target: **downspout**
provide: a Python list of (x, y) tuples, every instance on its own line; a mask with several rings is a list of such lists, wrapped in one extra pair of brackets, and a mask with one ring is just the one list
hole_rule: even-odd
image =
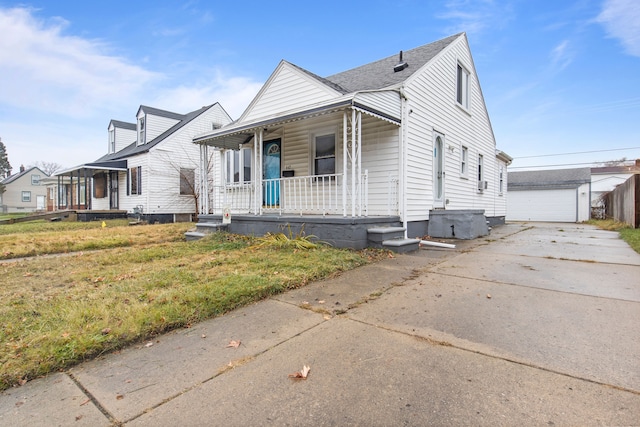
[(408, 238), (408, 233), (407, 229), (408, 225), (406, 207), (407, 209), (407, 197), (406, 193), (407, 181), (406, 173), (407, 169), (407, 160), (406, 135), (408, 126), (407, 99), (404, 90), (404, 84), (400, 88), (399, 93), (401, 100), (401, 113), (400, 142), (400, 159), (399, 190), (401, 219), (404, 230), (404, 238)]

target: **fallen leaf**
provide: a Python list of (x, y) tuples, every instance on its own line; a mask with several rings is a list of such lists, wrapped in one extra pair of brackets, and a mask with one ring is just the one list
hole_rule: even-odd
[(150, 341), (151, 342), (147, 342), (145, 345), (145, 347), (148, 347), (146, 348), (153, 346), (154, 344), (154, 343)]
[(332, 317), (329, 315), (324, 315), (324, 320), (330, 320)]
[(18, 407), (22, 406), (24, 403), (23, 401), (19, 401), (15, 403), (15, 406)]
[(227, 346), (224, 348), (238, 348), (240, 346), (241, 342), (242, 341), (239, 341), (231, 340)]
[(293, 374), (291, 374), (287, 375), (291, 378), (296, 379), (307, 379), (308, 374), (310, 370), (310, 366), (304, 365), (302, 370)]
[(104, 328), (101, 332), (102, 335), (107, 335), (111, 332), (111, 328)]
[(206, 338), (206, 334), (202, 334), (201, 337), (201, 338), (205, 339), (203, 338)]
[(82, 419), (83, 417), (83, 415), (79, 415), (75, 417), (75, 421), (78, 421)]
[(66, 332), (62, 334), (63, 339), (64, 338), (68, 338), (70, 335), (70, 333)]
[(123, 395), (119, 394), (116, 396), (117, 401), (118, 400), (122, 400), (124, 397)]
[(489, 299), (491, 299), (492, 298), (490, 294), (487, 294), (486, 298)]
[(318, 301), (319, 304), (323, 304), (327, 301), (323, 300)]
[(33, 274), (28, 272), (24, 274), (23, 277), (29, 277), (33, 276)]

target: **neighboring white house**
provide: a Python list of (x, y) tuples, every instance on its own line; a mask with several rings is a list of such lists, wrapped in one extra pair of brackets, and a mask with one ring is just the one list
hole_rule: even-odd
[(597, 167), (591, 168), (591, 203), (593, 210), (603, 214), (604, 204), (602, 196), (614, 190), (616, 186), (624, 183), (632, 174), (640, 174), (640, 159), (636, 159), (634, 164), (613, 166)]
[(134, 213), (150, 221), (167, 222), (191, 219), (191, 215), (197, 212), (196, 201), (199, 197), (200, 179), (200, 148), (191, 142), (194, 136), (230, 123), (231, 119), (218, 102), (186, 114), (180, 114), (141, 105), (136, 114), (136, 123), (111, 120), (108, 127), (107, 154), (93, 162), (74, 167), (56, 174), (61, 184), (74, 189), (63, 199), (58, 200), (58, 207), (75, 208), (97, 212), (125, 211), (130, 214)]
[[(196, 137), (193, 141), (207, 149), (216, 148), (223, 168), (213, 170), (214, 186), (202, 191), (209, 196), (201, 205), (201, 221), (218, 221), (224, 210), (233, 214), (232, 231), (257, 234), (298, 221), (304, 222), (305, 230), (337, 245), (361, 247), (366, 244), (366, 231), (377, 225), (398, 226), (406, 236), (423, 236), (429, 233), (429, 221), (435, 212), (445, 211), (453, 216), (479, 215), (479, 229), (470, 234), (486, 234), (486, 218), (493, 223), (503, 222), (506, 214), (506, 170), (512, 158), (496, 149), (495, 139), (465, 32), (346, 71), (323, 78), (286, 61), (281, 61), (257, 95), (236, 122)], [(463, 235), (464, 224), (460, 224), (457, 237)], [(202, 172), (212, 169), (203, 161)]]
[(19, 173), (8, 176), (0, 182), (4, 187), (4, 191), (0, 196), (0, 212), (7, 213), (46, 211), (46, 201), (47, 189), (42, 183), (43, 179), (49, 176), (38, 167), (32, 167), (28, 169), (21, 165)]
[(508, 196), (507, 221), (580, 222), (590, 219), (591, 201), (591, 172), (590, 168), (566, 169), (512, 172), (508, 172)]

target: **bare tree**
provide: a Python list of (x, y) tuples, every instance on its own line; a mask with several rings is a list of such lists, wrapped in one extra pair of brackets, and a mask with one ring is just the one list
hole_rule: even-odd
[(605, 167), (621, 166), (625, 166), (627, 164), (628, 160), (626, 157), (622, 157), (621, 159), (602, 162), (600, 164)]
[(51, 176), (56, 172), (62, 169), (62, 165), (59, 164), (55, 162), (39, 161), (37, 161), (33, 164), (29, 166), (32, 167), (37, 167), (47, 174), (47, 175)]

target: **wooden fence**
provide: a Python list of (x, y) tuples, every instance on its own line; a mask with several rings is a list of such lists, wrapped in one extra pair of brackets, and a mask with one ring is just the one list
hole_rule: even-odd
[(605, 195), (605, 202), (606, 216), (625, 223), (635, 228), (640, 228), (640, 173), (632, 176), (622, 184), (618, 185), (614, 190)]

